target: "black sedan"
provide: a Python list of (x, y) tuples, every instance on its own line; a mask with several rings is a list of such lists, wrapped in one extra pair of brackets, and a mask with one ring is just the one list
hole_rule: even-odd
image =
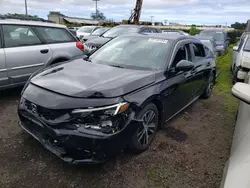
[(158, 34), (135, 34), (118, 37), (105, 45), (89, 57), (55, 65), (35, 73), (30, 79), (23, 90), (18, 112), (21, 120), (21, 127), (39, 141), (49, 150), (67, 162), (72, 163), (103, 163), (107, 158), (116, 154), (127, 148), (135, 152), (141, 152), (147, 149), (155, 136), (156, 130), (186, 107), (201, 97), (207, 98), (211, 95), (216, 73), (215, 60), (213, 54), (205, 50), (200, 41), (192, 37)]

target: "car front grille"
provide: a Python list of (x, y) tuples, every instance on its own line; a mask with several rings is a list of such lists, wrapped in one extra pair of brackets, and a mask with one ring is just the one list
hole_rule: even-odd
[(50, 120), (55, 120), (55, 119), (68, 113), (70, 111), (66, 109), (67, 110), (62, 109), (64, 110), (59, 110), (49, 109), (35, 104), (27, 100), (25, 100), (25, 106), (28, 111), (35, 115), (39, 115), (37, 116), (42, 117), (45, 119), (49, 121)]

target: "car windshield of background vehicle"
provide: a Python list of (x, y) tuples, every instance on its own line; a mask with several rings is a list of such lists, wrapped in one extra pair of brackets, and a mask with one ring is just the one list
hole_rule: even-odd
[(112, 38), (123, 34), (137, 32), (138, 30), (138, 28), (136, 27), (115, 27), (111, 29), (104, 34), (103, 37), (108, 37)]
[(93, 28), (94, 27), (85, 26), (87, 27), (83, 27), (78, 30), (78, 32), (91, 33), (91, 32)]
[(108, 30), (108, 28), (98, 28), (98, 29), (91, 33), (91, 35), (95, 36), (99, 36), (103, 34), (104, 32)]
[(93, 54), (90, 58), (91, 62), (97, 63), (120, 67), (131, 69), (154, 70), (158, 70), (163, 68), (165, 64), (167, 54), (168, 54), (170, 46), (170, 42), (168, 40), (162, 39), (138, 37), (119, 37), (106, 44), (105, 47), (101, 48)]
[(250, 39), (248, 38), (244, 48), (244, 51), (250, 51)]
[(213, 37), (215, 41), (223, 41), (224, 39), (224, 34), (221, 32), (215, 32), (209, 31), (211, 32), (201, 32), (200, 35), (203, 36), (209, 36)]
[(211, 41), (207, 40), (201, 40), (201, 42), (211, 50), (213, 51), (213, 47)]

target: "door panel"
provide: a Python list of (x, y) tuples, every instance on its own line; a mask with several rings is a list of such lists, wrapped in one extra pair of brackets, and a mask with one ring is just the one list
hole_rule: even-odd
[(190, 44), (190, 47), (192, 55), (192, 61), (195, 65), (194, 69), (191, 71), (192, 75), (191, 82), (192, 82), (193, 94), (193, 98), (196, 97), (201, 94), (201, 91), (202, 93), (207, 80), (205, 73), (204, 75), (204, 70), (205, 70), (207, 65), (209, 65), (209, 61), (210, 59), (205, 57), (205, 53), (204, 48), (202, 44), (198, 44), (194, 43), (196, 44)]
[[(20, 47), (6, 48), (5, 50), (8, 73), (10, 79), (10, 83), (18, 83), (27, 81), (30, 75), (39, 69), (43, 67), (46, 62), (52, 57), (52, 53), (50, 47), (47, 45), (37, 45), (39, 46)], [(42, 50), (48, 50), (48, 53), (41, 53)]]
[(175, 57), (170, 67), (167, 72), (167, 79), (166, 84), (168, 85), (164, 87), (168, 89), (166, 89), (161, 93), (164, 106), (165, 116), (166, 121), (168, 119), (175, 114), (185, 106), (192, 100), (192, 83), (190, 82), (192, 77), (191, 71), (180, 71), (178, 72), (175, 68), (176, 65), (179, 61), (184, 60), (189, 60), (191, 55), (190, 52), (188, 43), (187, 45), (183, 44), (177, 50), (175, 54)]
[(9, 83), (8, 75), (7, 72), (5, 58), (5, 54), (3, 49), (0, 49), (0, 87), (3, 86), (8, 85)]

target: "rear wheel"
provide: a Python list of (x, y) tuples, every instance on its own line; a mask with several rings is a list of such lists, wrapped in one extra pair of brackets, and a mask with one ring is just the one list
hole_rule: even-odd
[(209, 77), (208, 82), (201, 97), (207, 99), (205, 98), (209, 98), (211, 96), (213, 89), (213, 88), (215, 81), (215, 74), (211, 72)]
[(132, 137), (131, 141), (129, 145), (130, 149), (135, 152), (142, 152), (146, 150), (149, 147), (153, 140), (155, 136), (158, 126), (159, 119), (157, 107), (153, 104), (149, 104), (144, 108), (141, 111), (138, 116), (138, 119), (141, 119), (143, 122), (138, 128), (137, 130)]

